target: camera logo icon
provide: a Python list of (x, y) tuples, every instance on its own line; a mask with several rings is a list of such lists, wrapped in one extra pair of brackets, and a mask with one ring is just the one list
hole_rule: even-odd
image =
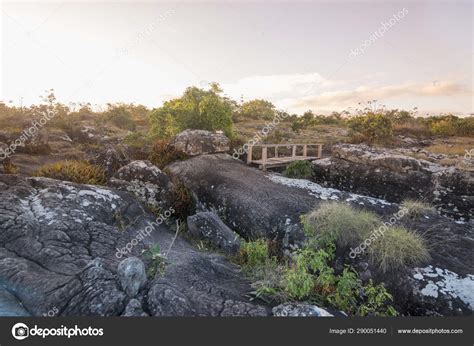
[(15, 339), (20, 340), (22, 340), (28, 337), (29, 335), (29, 328), (23, 323), (16, 323), (12, 328), (12, 335)]

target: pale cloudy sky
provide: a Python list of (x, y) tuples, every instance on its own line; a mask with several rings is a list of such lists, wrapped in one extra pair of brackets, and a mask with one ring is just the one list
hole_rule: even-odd
[[(210, 80), (219, 82), (227, 95), (237, 99), (266, 98), (285, 110), (300, 113), (310, 109), (320, 113), (356, 107), (359, 102), (375, 99), (391, 108), (419, 108), (421, 113), (450, 112), (468, 114), (473, 112), (473, 1), (352, 1), (260, 2), (226, 1), (202, 3), (190, 1), (168, 2), (93, 2), (3, 2), (1, 6), (1, 100), (27, 104), (38, 102), (45, 89), (53, 88), (61, 102), (84, 101), (102, 105), (108, 102), (134, 102), (156, 107), (169, 98), (178, 96), (189, 85), (205, 86)], [(351, 55), (367, 40), (368, 46)]]

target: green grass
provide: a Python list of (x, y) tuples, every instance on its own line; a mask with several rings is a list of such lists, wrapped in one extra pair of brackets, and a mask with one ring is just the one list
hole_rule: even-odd
[(436, 209), (428, 203), (421, 201), (410, 199), (405, 199), (401, 204), (402, 209), (406, 207), (407, 216), (410, 217), (417, 217), (421, 215), (426, 214), (433, 213)]
[(283, 175), (289, 178), (302, 179), (307, 179), (311, 177), (313, 173), (313, 170), (310, 162), (308, 161), (303, 160), (299, 160), (293, 162), (287, 166), (287, 167), (283, 173)]
[(430, 255), (424, 240), (419, 234), (409, 231), (402, 227), (395, 226), (387, 229), (384, 234), (371, 244), (368, 248), (369, 256), (373, 264), (378, 265), (383, 272), (391, 270), (396, 270), (419, 264), (429, 259)]

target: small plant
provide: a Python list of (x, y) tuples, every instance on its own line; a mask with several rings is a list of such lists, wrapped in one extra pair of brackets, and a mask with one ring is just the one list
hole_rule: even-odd
[(357, 273), (351, 268), (346, 266), (343, 270), (342, 274), (336, 278), (337, 284), (335, 285), (335, 289), (333, 293), (329, 295), (327, 299), (337, 308), (344, 311), (352, 312), (357, 305), (357, 301), (359, 292), (362, 285), (361, 281), (358, 277)]
[(253, 241), (245, 242), (242, 244), (239, 256), (242, 260), (243, 266), (252, 269), (261, 266), (265, 265), (269, 259), (269, 251), (268, 244), (264, 239), (260, 239)]
[(147, 269), (147, 275), (151, 278), (155, 277), (155, 276), (158, 271), (162, 277), (165, 272), (167, 261), (166, 256), (162, 254), (159, 244), (155, 244), (143, 253), (143, 256), (149, 260), (150, 260), (150, 265)]
[(401, 206), (403, 210), (404, 207), (407, 211), (407, 216), (413, 218), (417, 217), (423, 214), (426, 214), (434, 212), (434, 207), (429, 204), (425, 202), (411, 199), (406, 199), (402, 202)]
[(181, 180), (175, 176), (169, 175), (173, 184), (172, 190), (171, 190), (173, 202), (173, 209), (175, 210), (175, 214), (179, 219), (184, 220), (195, 211), (195, 202), (193, 196), (191, 192)]
[(311, 177), (313, 173), (312, 166), (311, 168), (311, 163), (308, 161), (303, 160), (299, 160), (293, 162), (287, 166), (287, 167), (283, 173), (283, 175), (289, 178), (302, 179), (307, 179)]
[(344, 203), (336, 202), (327, 202), (321, 204), (319, 208), (308, 214), (302, 218), (305, 234), (311, 241), (315, 241), (321, 243), (329, 243), (334, 242), (343, 247), (357, 244), (362, 240), (366, 238), (371, 231), (382, 223), (375, 214), (365, 211), (357, 210)]
[(313, 275), (309, 272), (308, 267), (308, 263), (305, 252), (300, 252), (294, 256), (293, 260), (294, 260), (293, 264), (288, 270), (286, 274), (286, 291), (291, 298), (300, 299), (306, 298), (310, 296), (314, 289), (315, 284)]
[(383, 284), (374, 285), (372, 280), (368, 280), (370, 281), (364, 286), (362, 291), (365, 296), (365, 302), (358, 307), (357, 314), (360, 316), (365, 316), (369, 315), (378, 316), (397, 316), (398, 314), (396, 310), (391, 306), (386, 306), (386, 301), (393, 301), (392, 295), (388, 292)]
[(161, 169), (165, 168), (169, 164), (175, 161), (182, 160), (186, 159), (188, 156), (184, 153), (178, 150), (177, 150), (166, 141), (164, 140), (157, 140), (154, 145), (152, 152), (149, 159), (152, 163)]
[(18, 167), (15, 165), (14, 165), (8, 158), (3, 161), (3, 170), (4, 174), (16, 174), (18, 171)]
[(52, 164), (48, 164), (41, 167), (33, 174), (36, 176), (45, 177), (55, 179), (69, 181), (80, 184), (103, 185), (107, 182), (106, 173), (100, 167), (92, 165), (84, 161), (60, 161)]
[(402, 227), (389, 227), (382, 236), (376, 239), (368, 248), (369, 256), (372, 262), (378, 265), (383, 272), (396, 269), (401, 269), (422, 263), (430, 258), (429, 252), (422, 237), (418, 233), (411, 232)]

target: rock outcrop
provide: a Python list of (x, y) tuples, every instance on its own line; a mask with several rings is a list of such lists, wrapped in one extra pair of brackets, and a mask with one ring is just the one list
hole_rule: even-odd
[(287, 303), (276, 306), (272, 310), (273, 315), (277, 317), (333, 317), (334, 315), (330, 313), (326, 310), (319, 307), (315, 305), (304, 304), (300, 303)]
[[(399, 211), (399, 205), (379, 199), (345, 192), (332, 188), (326, 188), (316, 183), (300, 179), (290, 179), (276, 174), (266, 173), (250, 167), (224, 154), (199, 156), (185, 161), (173, 163), (168, 167), (171, 173), (179, 177), (194, 194), (199, 210), (214, 210), (230, 228), (245, 239), (265, 238), (278, 240), (285, 250), (301, 243), (303, 236), (300, 221), (301, 215), (318, 207), (323, 201), (334, 200), (348, 203), (357, 208), (363, 208), (376, 213), (386, 220)], [(435, 214), (416, 217), (401, 221), (401, 224), (424, 236), (433, 258), (425, 264), (455, 273), (463, 283), (473, 282), (472, 277), (474, 264), (472, 253), (474, 242), (472, 222), (453, 222), (451, 219)], [(451, 315), (472, 313), (468, 298), (452, 295), (439, 295), (439, 299), (444, 300), (443, 304), (432, 304), (421, 292), (426, 292), (421, 280), (413, 281), (417, 268), (412, 268), (407, 271), (379, 273), (377, 268), (369, 265), (362, 255), (353, 265), (365, 267), (365, 279), (374, 278), (376, 282), (385, 282), (394, 295), (396, 303), (400, 306), (401, 311), (414, 315), (433, 314)], [(347, 254), (338, 254), (342, 263), (349, 260)]]
[(155, 166), (149, 161), (134, 161), (119, 169), (109, 181), (109, 185), (118, 189), (132, 193), (145, 205), (157, 211), (161, 209), (167, 209), (173, 205), (173, 185), (168, 176), (162, 172), (159, 168)]
[(373, 148), (366, 145), (355, 145), (343, 144), (333, 146), (332, 151), (333, 157), (314, 161), (314, 181), (323, 185), (384, 199), (398, 203), (407, 198), (418, 199), (431, 203), (443, 214), (463, 220), (469, 220), (474, 215), (474, 174), (468, 171), (464, 171), (451, 167), (447, 168), (427, 161), (421, 160), (391, 152), (387, 150)]
[[(55, 307), (58, 316), (82, 315), (87, 316), (153, 315), (160, 316), (179, 316), (268, 315), (268, 309), (250, 302), (242, 296), (252, 290), (239, 269), (220, 255), (200, 252), (179, 236), (173, 243), (174, 233), (163, 224), (157, 223), (152, 214), (146, 211), (131, 194), (108, 188), (86, 185), (80, 185), (44, 178), (27, 178), (11, 175), (0, 175), (0, 281), (4, 290), (0, 295), (0, 300), (9, 302), (7, 308), (0, 309), (1, 314), (8, 315), (28, 314), (40, 317)], [(119, 263), (127, 257), (136, 257), (145, 262), (147, 269), (156, 264), (142, 256), (142, 252), (157, 244), (166, 251), (166, 265), (163, 272), (159, 271), (148, 279), (144, 287), (141, 272), (139, 288), (134, 299), (127, 295), (120, 278), (128, 275), (118, 271)]]
[(190, 156), (226, 152), (230, 151), (230, 140), (223, 133), (215, 133), (203, 130), (186, 130), (176, 135), (169, 144), (177, 150), (185, 153)]
[(213, 246), (227, 254), (232, 255), (238, 251), (240, 247), (240, 243), (239, 236), (223, 223), (221, 219), (213, 212), (200, 212), (188, 217), (187, 220), (188, 230), (191, 235), (199, 239), (203, 239)]

